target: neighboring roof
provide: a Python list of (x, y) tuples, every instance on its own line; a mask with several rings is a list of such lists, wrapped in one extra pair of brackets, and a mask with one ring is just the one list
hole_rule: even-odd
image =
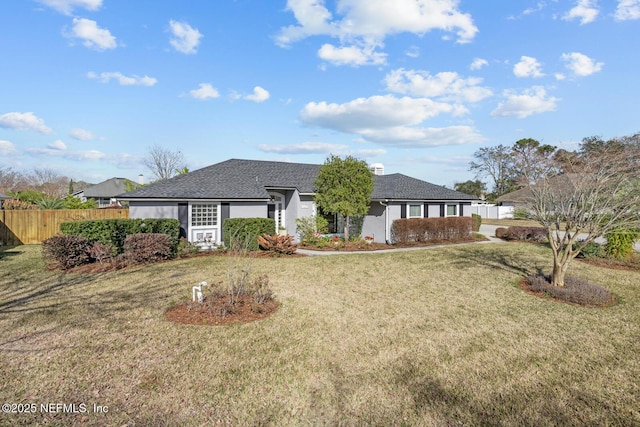
[(127, 183), (133, 184), (133, 181), (123, 178), (112, 178), (84, 189), (81, 193), (83, 193), (84, 197), (91, 198), (110, 198), (125, 192), (127, 189)]
[[(560, 192), (572, 192), (578, 183), (584, 182), (588, 182), (587, 176), (582, 174), (562, 174), (549, 178), (547, 183), (550, 189), (557, 193)], [(513, 203), (525, 203), (531, 200), (532, 195), (533, 195), (531, 187), (524, 187), (524, 188), (505, 194), (497, 198), (495, 202), (502, 203), (508, 202)]]
[[(301, 193), (311, 194), (315, 192), (314, 181), (318, 174), (321, 165), (280, 162), (231, 159), (192, 172), (146, 186), (118, 196), (122, 200), (132, 199), (268, 199), (268, 189), (296, 189)], [(476, 197), (465, 194), (400, 174), (376, 176), (372, 199), (377, 200), (391, 199), (410, 200), (476, 200)]]

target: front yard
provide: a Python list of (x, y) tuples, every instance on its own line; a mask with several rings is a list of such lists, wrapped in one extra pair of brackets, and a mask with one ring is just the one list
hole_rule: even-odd
[(265, 320), (230, 326), (186, 326), (165, 321), (164, 310), (191, 296), (191, 287), (201, 281), (222, 280), (230, 264), (225, 257), (201, 257), (105, 273), (83, 274), (45, 271), (39, 245), (0, 249), (0, 400), (35, 413), (0, 413), (0, 425), (227, 425), (509, 425), (640, 425), (640, 273), (573, 263), (569, 273), (603, 285), (618, 296), (619, 304), (605, 308), (583, 308), (530, 296), (516, 285), (521, 278), (541, 268), (548, 272), (550, 252), (542, 246), (517, 243), (494, 243), (393, 253), (322, 257), (253, 259), (253, 273), (267, 275), (281, 307)]

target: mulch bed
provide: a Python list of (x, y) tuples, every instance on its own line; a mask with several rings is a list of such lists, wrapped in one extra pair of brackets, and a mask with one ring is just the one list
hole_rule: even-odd
[[(189, 325), (206, 325), (211, 326), (250, 322), (266, 318), (278, 310), (279, 304), (276, 300), (272, 299), (262, 304), (258, 304), (254, 302), (251, 295), (240, 296), (237, 304), (229, 308), (227, 296), (221, 296), (216, 298), (212, 296), (207, 296), (202, 303), (198, 303), (191, 301), (187, 301), (170, 308), (165, 313), (165, 318), (175, 323)], [(226, 312), (225, 316), (220, 314)]]
[(518, 282), (518, 286), (525, 292), (533, 296), (574, 306), (586, 307), (590, 308), (605, 307), (609, 307), (617, 304), (617, 298), (612, 293), (612, 297), (609, 301), (598, 304), (582, 304), (555, 297), (546, 292), (534, 290), (530, 285), (528, 278), (524, 277)]

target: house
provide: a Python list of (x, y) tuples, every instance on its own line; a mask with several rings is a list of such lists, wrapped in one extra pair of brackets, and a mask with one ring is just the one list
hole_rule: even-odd
[(568, 173), (554, 176), (545, 181), (544, 180), (531, 187), (527, 186), (509, 193), (503, 195), (497, 198), (495, 201), (503, 206), (508, 206), (516, 208), (525, 209), (533, 202), (534, 196), (533, 189), (540, 188), (544, 188), (559, 196), (565, 197), (572, 194), (579, 186), (589, 182), (589, 176), (582, 174), (577, 174)]
[[(275, 220), (277, 230), (282, 230), (296, 236), (296, 219), (318, 214), (314, 200), (314, 183), (321, 165), (232, 159), (146, 186), (118, 196), (118, 200), (129, 202), (129, 218), (175, 218), (180, 221), (182, 234), (192, 242), (208, 240), (218, 243), (222, 242), (222, 222), (228, 218), (251, 217), (269, 217)], [(390, 231), (393, 220), (400, 218), (462, 216), (462, 207), (476, 201), (475, 197), (400, 174), (376, 175), (369, 213), (364, 217), (361, 226), (361, 234), (371, 236), (378, 242), (387, 242), (391, 240)], [(339, 231), (339, 221), (329, 218), (333, 231)]]
[(72, 195), (79, 198), (84, 202), (90, 199), (94, 199), (98, 205), (99, 208), (109, 207), (117, 203), (115, 196), (123, 193), (133, 186), (134, 182), (125, 178), (112, 178), (102, 182), (88, 187)]

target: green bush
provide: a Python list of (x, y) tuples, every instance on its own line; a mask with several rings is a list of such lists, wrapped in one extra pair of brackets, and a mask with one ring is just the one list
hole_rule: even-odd
[(516, 219), (528, 219), (530, 218), (530, 214), (528, 209), (526, 208), (515, 208), (513, 214), (513, 218)]
[[(579, 258), (591, 259), (596, 258), (601, 258), (606, 256), (606, 253), (603, 247), (599, 244), (595, 242), (589, 242), (585, 247), (581, 249), (580, 253), (578, 255)], [(582, 242), (578, 242), (573, 246), (576, 246)]]
[(120, 254), (124, 251), (124, 243), (127, 236), (135, 234), (143, 234), (154, 233), (165, 234), (170, 237), (172, 247), (175, 253), (179, 239), (180, 222), (176, 219), (106, 219), (104, 220), (93, 220), (66, 222), (61, 224), (60, 231), (65, 235), (82, 236), (86, 238), (92, 243), (99, 243), (113, 245)]
[(606, 234), (605, 237), (607, 242), (604, 247), (604, 250), (609, 257), (620, 259), (627, 259), (632, 255), (634, 243), (640, 238), (640, 230), (621, 227), (616, 227)]
[(297, 232), (300, 236), (300, 242), (306, 243), (315, 242), (320, 234), (324, 234), (328, 232), (328, 221), (322, 216), (316, 215), (296, 219)]
[(275, 220), (268, 218), (231, 218), (224, 220), (222, 228), (223, 232), (223, 242), (226, 247), (232, 249), (238, 249), (255, 251), (259, 249), (258, 241), (258, 237), (264, 234), (275, 235)]
[(476, 214), (472, 214), (472, 219), (473, 221), (472, 226), (472, 230), (475, 232), (479, 232), (482, 222), (482, 218), (480, 215)]

